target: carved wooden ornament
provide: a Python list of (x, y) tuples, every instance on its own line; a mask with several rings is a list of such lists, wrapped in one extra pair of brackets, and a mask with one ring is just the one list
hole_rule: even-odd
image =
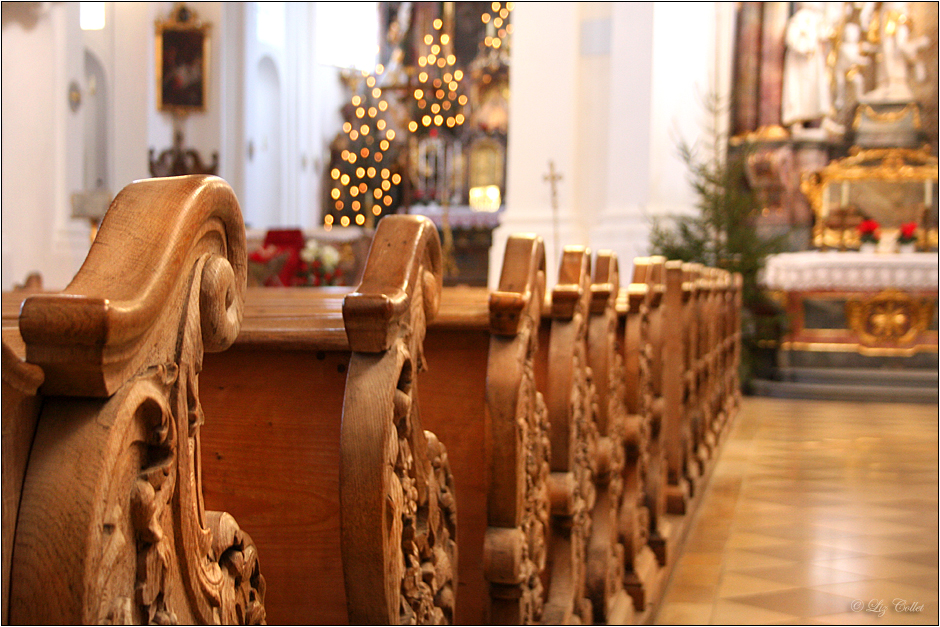
[(489, 460), (490, 481), (487, 506), (488, 524), (484, 542), (484, 572), (490, 587), (489, 623), (498, 624), (537, 624), (542, 620), (544, 601), (542, 575), (546, 565), (549, 524), (549, 443), (547, 410), (541, 393), (536, 390), (534, 363), (538, 349), (538, 333), (545, 290), (545, 257), (542, 239), (534, 235), (514, 235), (508, 239), (498, 291), (490, 294), (490, 342), (487, 372), (487, 410), (492, 456)]
[(246, 279), (245, 235), (239, 206), (228, 184), (215, 177), (195, 176), (135, 182), (123, 190), (113, 202), (82, 268), (62, 294), (30, 297), (24, 304), (19, 322), (28, 360), (43, 367), (45, 399), (25, 480), (12, 568), (11, 621), (25, 623), (256, 623), (264, 621), (264, 585), (254, 544), (227, 513), (205, 511), (202, 502), (199, 431), (204, 419), (199, 400), (198, 379), (204, 350), (225, 350), (239, 332)]
[(434, 225), (424, 217), (392, 215), (379, 222), (360, 288), (344, 300), (343, 312), (351, 353), (341, 428), (340, 486), (343, 562), (349, 619), (352, 624), (451, 624), (454, 618), (456, 559), (456, 503), (446, 450), (433, 434), (422, 430), (417, 397), (417, 375), (424, 367), (422, 348), (427, 321), (437, 313), (442, 285), (440, 242)]
[(663, 295), (663, 268), (666, 260), (662, 257), (655, 256), (646, 258), (635, 258), (633, 283), (641, 283), (646, 285), (640, 323), (640, 335), (639, 342), (642, 353), (642, 363), (646, 364), (641, 380), (643, 387), (641, 406), (648, 425), (648, 438), (646, 465), (645, 487), (647, 510), (649, 517), (649, 542), (661, 565), (665, 564), (665, 546), (663, 542), (663, 517), (665, 513), (665, 501), (666, 473), (662, 437), (662, 419), (664, 411), (662, 394), (663, 332), (661, 304)]
[(645, 257), (635, 261), (634, 281), (625, 288), (627, 305), (624, 323), (624, 351), (626, 408), (624, 494), (620, 514), (620, 538), (624, 546), (625, 573), (624, 582), (637, 610), (644, 610), (649, 599), (656, 592), (649, 588), (659, 575), (656, 560), (649, 545), (651, 525), (650, 502), (647, 497), (652, 395), (650, 380), (651, 347), (649, 343), (649, 296), (651, 291), (644, 274), (648, 270)]
[[(620, 284), (618, 259), (613, 252), (604, 250), (597, 253), (591, 290), (591, 302), (588, 335), (588, 358), (597, 395), (595, 418), (598, 433), (595, 483), (597, 496), (592, 515), (592, 531), (587, 551), (587, 588), (593, 607), (593, 622), (609, 623), (618, 609), (614, 606), (623, 596), (625, 552), (621, 536), (620, 521), (623, 508), (627, 418), (622, 338), (616, 307)], [(622, 620), (629, 617), (620, 615), (616, 618)]]
[(591, 513), (596, 498), (593, 477), (595, 470), (597, 432), (593, 416), (596, 399), (587, 353), (587, 330), (590, 305), (590, 252), (586, 248), (570, 246), (564, 249), (558, 283), (552, 294), (552, 319), (549, 352), (546, 404), (549, 413), (551, 448), (551, 472), (549, 483), (552, 516), (551, 579), (543, 621), (552, 624), (564, 624), (576, 620), (592, 622), (592, 606), (586, 595), (586, 549), (591, 530)]
[(663, 363), (663, 391), (664, 405), (663, 428), (664, 449), (667, 472), (667, 507), (672, 514), (685, 514), (690, 490), (686, 481), (687, 467), (690, 463), (689, 452), (691, 445), (691, 428), (689, 414), (685, 405), (686, 393), (686, 369), (687, 361), (686, 350), (687, 320), (683, 286), (683, 263), (679, 261), (666, 261), (665, 266), (665, 292), (662, 309), (665, 327), (670, 331), (663, 336), (663, 349), (670, 358)]

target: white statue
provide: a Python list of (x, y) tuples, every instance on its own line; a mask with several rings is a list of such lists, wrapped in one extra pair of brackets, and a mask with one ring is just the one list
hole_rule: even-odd
[(876, 67), (876, 88), (863, 97), (863, 102), (908, 102), (913, 100), (908, 66), (913, 65), (914, 77), (918, 82), (924, 81), (926, 72), (924, 62), (918, 59), (918, 53), (929, 45), (929, 38), (925, 36), (911, 39), (912, 30), (907, 2), (867, 2), (863, 8), (860, 17), (861, 24), (868, 32), (869, 40), (877, 43), (879, 63)]
[(788, 23), (785, 36), (786, 46), (784, 68), (781, 119), (783, 124), (800, 131), (805, 123), (822, 120), (829, 114), (831, 106), (830, 83), (827, 73), (825, 47), (829, 31), (821, 2), (802, 2)]
[(836, 86), (836, 95), (835, 104), (838, 109), (845, 105), (847, 80), (855, 86), (855, 98), (860, 97), (864, 90), (864, 79), (861, 68), (870, 64), (870, 60), (864, 53), (866, 44), (861, 41), (861, 30), (858, 24), (849, 21), (844, 27), (842, 40), (839, 46), (834, 70)]

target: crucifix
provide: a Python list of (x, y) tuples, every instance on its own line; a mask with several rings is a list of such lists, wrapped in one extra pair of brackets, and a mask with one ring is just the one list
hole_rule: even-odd
[(554, 239), (555, 255), (559, 255), (559, 236), (558, 213), (557, 188), (557, 182), (563, 178), (561, 174), (555, 171), (554, 162), (550, 159), (548, 163), (550, 172), (542, 177), (551, 186), (551, 200), (553, 217)]

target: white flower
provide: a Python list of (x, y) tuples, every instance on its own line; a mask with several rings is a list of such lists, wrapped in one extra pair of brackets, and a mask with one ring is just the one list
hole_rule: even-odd
[(303, 261), (307, 263), (311, 263), (316, 260), (320, 252), (320, 247), (315, 240), (311, 239), (306, 242), (305, 248), (300, 251), (300, 256)]
[(338, 264), (340, 260), (340, 253), (335, 247), (328, 245), (323, 245), (319, 251), (319, 256), (324, 267), (328, 272), (333, 270)]

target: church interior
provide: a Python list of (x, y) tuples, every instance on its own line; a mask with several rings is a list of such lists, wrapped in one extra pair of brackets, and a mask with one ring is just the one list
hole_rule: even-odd
[(609, 624), (936, 624), (938, 620), (938, 370), (938, 16), (936, 3), (910, 2), (305, 2), (6, 2), (2, 3), (3, 622)]

